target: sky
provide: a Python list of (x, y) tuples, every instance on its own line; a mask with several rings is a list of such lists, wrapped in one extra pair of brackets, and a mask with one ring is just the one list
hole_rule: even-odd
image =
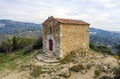
[(65, 18), (72, 19), (83, 20), (91, 24), (90, 27), (112, 31), (120, 31), (120, 0), (0, 0), (0, 19), (8, 19), (17, 21), (30, 22), (37, 23), (39, 24), (44, 22), (49, 16), (53, 16), (59, 18)]

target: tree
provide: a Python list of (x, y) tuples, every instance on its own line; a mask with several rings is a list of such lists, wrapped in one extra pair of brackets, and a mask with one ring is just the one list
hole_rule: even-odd
[(42, 37), (39, 37), (35, 42), (33, 46), (34, 49), (37, 49), (42, 48), (43, 44), (42, 41)]
[(97, 49), (94, 43), (90, 42), (89, 45), (89, 47), (93, 50), (97, 51)]
[(97, 47), (98, 51), (104, 53), (111, 54), (112, 53), (112, 49), (109, 47), (104, 45), (100, 45), (98, 46)]
[(18, 41), (16, 36), (14, 36), (12, 40), (13, 42), (13, 50), (19, 49), (18, 48)]
[(117, 51), (118, 50), (117, 52), (120, 56), (120, 44), (116, 46)]

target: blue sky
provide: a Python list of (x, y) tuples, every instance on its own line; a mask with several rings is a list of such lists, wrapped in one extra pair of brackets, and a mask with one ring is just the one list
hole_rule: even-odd
[(120, 0), (0, 0), (0, 19), (8, 19), (20, 21), (31, 22), (37, 23), (41, 23), (45, 20), (50, 16), (52, 16), (62, 18), (78, 19), (86, 21), (91, 24), (91, 27), (95, 27), (96, 28), (108, 30), (115, 31), (120, 31)]

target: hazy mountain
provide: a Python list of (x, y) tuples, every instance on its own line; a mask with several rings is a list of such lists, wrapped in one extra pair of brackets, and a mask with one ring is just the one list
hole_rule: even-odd
[(93, 28), (90, 28), (90, 41), (93, 42), (98, 45), (99, 44), (104, 44), (110, 46), (112, 46), (114, 48), (115, 45), (120, 44), (120, 32), (115, 32), (102, 30)]
[(13, 34), (19, 32), (20, 32), (28, 30), (37, 30), (35, 29), (40, 30), (41, 30), (41, 26), (42, 28), (41, 24), (38, 24), (26, 22), (22, 22), (9, 20), (0, 20), (0, 34)]
[[(24, 37), (29, 37), (36, 38), (40, 36), (41, 34), (42, 36), (42, 25), (40, 24), (31, 23), (27, 22), (23, 22), (8, 20), (0, 20), (0, 41), (3, 40), (7, 39), (14, 36), (14, 35)], [(90, 28), (90, 41), (96, 44), (96, 45), (100, 44), (104, 44), (110, 46), (112, 46), (113, 49), (115, 45), (120, 44), (120, 32), (115, 32), (103, 30), (92, 28)]]

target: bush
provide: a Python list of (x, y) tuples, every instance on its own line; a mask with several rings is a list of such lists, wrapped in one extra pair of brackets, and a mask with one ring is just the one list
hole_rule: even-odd
[(7, 41), (3, 41), (0, 46), (0, 52), (4, 53), (9, 52), (12, 50), (12, 44), (11, 40), (8, 39)]
[(103, 76), (98, 79), (115, 79), (109, 76)]
[(120, 56), (116, 55), (114, 55), (114, 58), (119, 59), (120, 59)]
[(76, 57), (76, 56), (75, 52), (71, 52), (70, 54), (66, 56), (61, 60), (60, 61), (61, 64), (65, 64), (69, 62), (73, 62), (75, 57)]
[(76, 66), (72, 66), (72, 67), (68, 69), (71, 71), (78, 72), (86, 68), (82, 65), (77, 65)]
[(120, 75), (116, 76), (115, 75), (113, 79), (120, 79)]
[(7, 41), (3, 41), (0, 46), (0, 52), (6, 53), (7, 52), (14, 51), (20, 49), (22, 49), (28, 46), (33, 45), (33, 44), (35, 40), (31, 38), (27, 38), (17, 37), (14, 36), (11, 40), (8, 39)]
[(117, 52), (119, 56), (120, 54), (120, 44), (116, 46), (116, 48), (118, 51)]
[(71, 75), (71, 73), (69, 72), (62, 72), (58, 75), (64, 77), (65, 78), (69, 78)]
[(93, 51), (98, 51), (95, 45), (93, 44), (95, 43), (90, 42), (89, 45), (90, 49), (95, 50)]
[(98, 47), (97, 45), (97, 50), (100, 52), (108, 54), (111, 54), (112, 53), (112, 49), (111, 48), (104, 45), (99, 45)]
[(97, 77), (101, 75), (101, 71), (99, 70), (95, 70), (94, 75), (95, 73), (95, 77)]
[(42, 48), (43, 44), (42, 39), (42, 37), (38, 37), (40, 38), (38, 39), (34, 42), (33, 48), (36, 49)]
[(114, 68), (114, 73), (115, 75), (119, 75), (120, 77), (120, 65)]

